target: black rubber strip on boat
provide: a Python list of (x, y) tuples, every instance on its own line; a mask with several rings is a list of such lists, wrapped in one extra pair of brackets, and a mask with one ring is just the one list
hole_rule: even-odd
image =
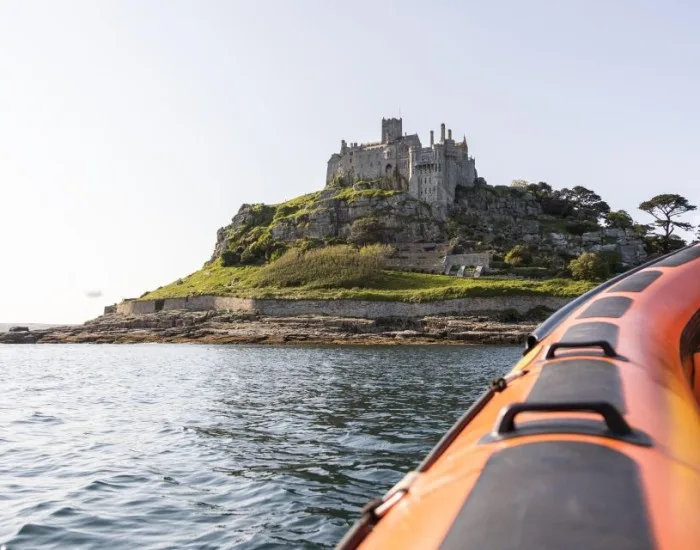
[(607, 291), (611, 293), (618, 292), (633, 292), (635, 293), (644, 291), (663, 274), (661, 271), (655, 271), (651, 270), (634, 274), (620, 282)]
[(468, 496), (441, 545), (441, 550), (551, 550), (572, 549), (599, 550), (655, 550), (655, 546), (638, 465), (626, 455), (597, 444), (569, 441), (551, 441), (525, 444), (504, 449), (491, 456)]
[(700, 259), (700, 245), (688, 248), (682, 250), (678, 253), (662, 260), (655, 265), (660, 267), (677, 267), (698, 259)]
[(684, 372), (689, 382), (691, 389), (694, 389), (695, 381), (697, 375), (694, 355), (700, 352), (700, 310), (698, 310), (686, 325), (681, 335), (680, 346), (680, 354)]
[(671, 252), (663, 256), (651, 260), (611, 279), (577, 298), (558, 310), (536, 328), (527, 338), (525, 353), (529, 352), (532, 349), (541, 341), (545, 338), (570, 315), (573, 311), (592, 298), (608, 289), (645, 269), (659, 264), (663, 261), (668, 260), (674, 256), (688, 250), (692, 250), (696, 245), (699, 250), (700, 245), (692, 244), (687, 247)]
[(615, 297), (606, 297), (593, 301), (590, 306), (577, 317), (577, 319), (594, 317), (621, 318), (628, 310), (632, 304), (632, 299), (627, 297), (617, 296)]
[(560, 343), (569, 344), (584, 344), (590, 342), (604, 341), (610, 344), (613, 349), (617, 349), (619, 331), (619, 327), (611, 323), (603, 322), (596, 322), (592, 321), (574, 325), (568, 328), (560, 340)]
[(610, 403), (621, 413), (626, 413), (626, 406), (620, 374), (617, 366), (611, 362), (594, 359), (567, 359), (544, 365), (532, 389), (527, 397), (526, 402), (566, 403), (580, 401), (604, 401)]

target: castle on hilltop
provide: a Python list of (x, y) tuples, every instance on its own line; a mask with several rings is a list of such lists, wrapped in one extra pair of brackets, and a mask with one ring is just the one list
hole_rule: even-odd
[(341, 142), (340, 152), (332, 155), (328, 162), (326, 182), (328, 183), (338, 176), (354, 180), (370, 180), (387, 176), (396, 178), (402, 188), (414, 197), (439, 207), (444, 207), (454, 202), (456, 185), (469, 186), (473, 184), (477, 177), (474, 158), (469, 156), (466, 136), (459, 144), (453, 140), (451, 128), (445, 133), (445, 123), (441, 124), (440, 141), (436, 143), (434, 139), (434, 132), (430, 130), (430, 147), (423, 147), (417, 134), (403, 134), (401, 118), (382, 118), (381, 141), (364, 144)]

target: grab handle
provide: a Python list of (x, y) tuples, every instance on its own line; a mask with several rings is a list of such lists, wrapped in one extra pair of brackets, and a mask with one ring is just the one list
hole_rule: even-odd
[(548, 349), (546, 356), (546, 359), (554, 359), (556, 350), (561, 349), (588, 348), (601, 348), (605, 356), (613, 358), (618, 356), (614, 348), (608, 341), (600, 340), (601, 341), (582, 342), (578, 343), (572, 342), (559, 342), (551, 344)]
[(501, 435), (512, 433), (516, 431), (515, 418), (518, 414), (525, 412), (591, 412), (600, 414), (603, 418), (609, 431), (613, 434), (623, 436), (631, 434), (632, 430), (619, 411), (611, 404), (607, 402), (585, 402), (551, 403), (514, 403), (504, 408), (497, 422), (496, 434)]

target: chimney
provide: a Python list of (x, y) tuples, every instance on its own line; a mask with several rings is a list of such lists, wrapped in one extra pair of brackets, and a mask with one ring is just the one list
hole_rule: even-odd
[(434, 144), (434, 132), (432, 129), (430, 132), (430, 146), (432, 147)]
[(445, 124), (443, 123), (441, 123), (441, 143), (444, 143), (445, 139)]
[(452, 129), (449, 129), (448, 132), (448, 140), (452, 140)]

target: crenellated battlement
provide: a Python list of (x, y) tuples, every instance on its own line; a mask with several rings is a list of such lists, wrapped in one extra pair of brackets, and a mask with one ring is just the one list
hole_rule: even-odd
[(390, 176), (395, 178), (399, 187), (407, 191), (416, 198), (442, 209), (454, 202), (455, 190), (457, 185), (472, 186), (477, 176), (474, 158), (469, 155), (466, 137), (458, 143), (453, 140), (452, 129), (447, 129), (443, 122), (440, 127), (440, 140), (436, 143), (434, 137), (434, 131), (430, 129), (430, 146), (423, 147), (418, 134), (403, 134), (402, 118), (383, 118), (381, 128), (381, 141), (361, 144), (354, 142), (348, 144), (345, 140), (341, 141), (340, 152), (332, 155), (328, 161), (327, 174), (327, 183), (338, 176), (352, 180), (368, 180)]

